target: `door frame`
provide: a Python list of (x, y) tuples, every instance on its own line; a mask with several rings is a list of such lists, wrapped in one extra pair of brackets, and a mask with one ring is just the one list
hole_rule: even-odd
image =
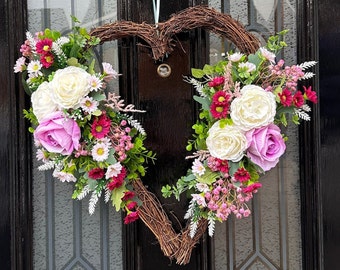
[[(303, 123), (299, 128), (300, 178), (301, 206), (301, 223), (302, 245), (302, 257), (303, 269), (323, 269), (323, 259), (322, 204), (322, 200), (320, 173), (320, 117), (320, 106), (317, 104), (313, 106), (310, 122)], [(318, 61), (319, 57), (318, 53), (319, 49), (318, 38), (318, 0), (297, 0), (297, 38), (298, 42), (297, 53), (298, 63), (313, 60)], [(313, 89), (319, 89), (319, 80), (318, 76), (314, 76), (312, 83)], [(318, 65), (315, 70), (318, 75)]]
[(22, 110), (28, 107), (29, 99), (26, 95), (21, 85), (21, 79), (13, 73), (13, 67), (20, 53), (19, 49), (25, 38), (25, 32), (27, 28), (27, 0), (13, 0), (9, 1), (1, 1), (0, 6), (2, 13), (0, 27), (0, 67), (2, 71), (0, 74), (0, 79), (2, 87), (0, 88), (1, 102), (0, 110), (1, 136), (2, 143), (0, 153), (0, 157), (3, 168), (0, 173), (0, 189), (1, 199), (0, 210), (1, 214), (0, 229), (0, 243), (1, 247), (0, 264), (3, 269), (33, 269), (32, 262), (32, 190), (31, 135), (27, 132), (28, 126), (28, 122), (23, 117)]

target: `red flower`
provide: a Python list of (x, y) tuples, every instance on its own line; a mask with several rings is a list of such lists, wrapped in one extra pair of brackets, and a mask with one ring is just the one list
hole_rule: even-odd
[(211, 80), (213, 81), (208, 82), (208, 86), (211, 87), (216, 87), (221, 85), (224, 84), (225, 79), (224, 78), (223, 76), (219, 76), (221, 77), (216, 77)]
[(240, 182), (244, 182), (248, 181), (251, 177), (248, 171), (244, 168), (238, 168), (238, 169), (234, 174), (235, 179)]
[(91, 132), (94, 137), (98, 139), (104, 138), (109, 132), (110, 130), (111, 121), (109, 117), (105, 114), (103, 114), (99, 117), (96, 117), (92, 124), (91, 128)]
[(260, 183), (254, 183), (250, 185), (244, 188), (243, 187), (243, 192), (245, 193), (249, 193), (256, 192), (258, 189), (262, 187), (262, 184)]
[(118, 188), (123, 185), (124, 180), (116, 178), (113, 178), (112, 181), (107, 184), (107, 188), (110, 190), (112, 190), (116, 188)]
[(122, 200), (126, 201), (133, 198), (135, 195), (136, 194), (132, 191), (127, 191), (123, 193), (125, 194), (124, 195), (122, 199)]
[(211, 157), (208, 158), (208, 167), (213, 171), (221, 171), (223, 173), (227, 173), (229, 172), (229, 168), (228, 161), (226, 160), (222, 160), (211, 156)]
[(54, 57), (52, 53), (46, 53), (41, 56), (40, 61), (43, 66), (43, 67), (48, 68), (54, 63)]
[(305, 95), (307, 99), (315, 104), (317, 103), (317, 95), (315, 91), (312, 91), (311, 87), (310, 85), (307, 89), (304, 85), (303, 87), (305, 92)]
[(213, 103), (220, 105), (223, 105), (229, 102), (230, 96), (230, 95), (225, 92), (221, 90), (219, 91), (218, 91), (213, 95), (212, 99)]
[(46, 38), (42, 40), (39, 40), (36, 45), (36, 49), (37, 53), (41, 54), (45, 54), (51, 51), (52, 50), (52, 46), (53, 40), (51, 39)]
[(139, 215), (137, 211), (135, 212), (130, 212), (124, 219), (124, 224), (128, 224), (135, 221), (139, 218)]
[(112, 181), (107, 184), (108, 189), (111, 190), (112, 190), (121, 186), (122, 186), (123, 183), (127, 173), (125, 167), (122, 167), (122, 169), (120, 173), (115, 177), (112, 177)]
[(299, 108), (304, 104), (304, 98), (301, 92), (302, 91), (297, 91), (293, 97), (293, 102), (296, 107)]
[(137, 202), (133, 201), (127, 204), (127, 209), (131, 211), (134, 209), (135, 209), (136, 205), (137, 207)]
[(226, 118), (227, 115), (229, 110), (229, 103), (223, 104), (220, 105), (216, 103), (212, 103), (210, 107), (210, 111), (212, 115), (215, 119), (221, 119)]
[(280, 101), (284, 107), (288, 107), (292, 104), (293, 100), (293, 98), (291, 92), (292, 91), (290, 91), (286, 88), (282, 91), (283, 92), (278, 94), (280, 98)]
[(95, 168), (93, 169), (88, 172), (88, 176), (93, 179), (97, 179), (95, 180), (103, 178), (105, 174), (104, 170), (101, 168)]

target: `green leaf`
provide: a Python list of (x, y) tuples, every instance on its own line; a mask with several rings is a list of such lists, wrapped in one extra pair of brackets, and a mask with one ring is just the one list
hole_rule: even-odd
[(206, 64), (205, 64), (203, 68), (203, 72), (207, 75), (210, 75), (214, 73), (215, 72), (215, 68), (213, 66)]
[(109, 153), (109, 155), (106, 161), (108, 163), (111, 165), (117, 163), (117, 161), (114, 156), (115, 150), (112, 148), (110, 148)]
[(229, 175), (234, 175), (234, 174), (238, 169), (240, 167), (240, 163), (238, 162), (234, 162), (228, 161), (229, 169)]
[(172, 194), (172, 189), (170, 185), (165, 185), (167, 186), (163, 186), (161, 190), (162, 194), (163, 197), (166, 198), (170, 197)]
[(118, 188), (113, 189), (112, 193), (111, 194), (112, 205), (114, 206), (117, 212), (120, 210), (121, 206), (122, 199), (124, 195), (125, 190), (126, 192), (125, 184), (124, 184)]
[(94, 92), (93, 96), (92, 94), (93, 99), (97, 101), (101, 101), (106, 99), (106, 95), (102, 93), (98, 92)]
[(250, 54), (248, 57), (248, 61), (251, 63), (255, 64), (257, 68), (259, 66), (262, 60), (261, 59), (258, 54)]
[(192, 68), (191, 70), (192, 76), (198, 79), (202, 78), (202, 76), (203, 78), (205, 74), (203, 70), (202, 69), (198, 69)]
[(88, 179), (88, 183), (89, 187), (91, 190), (95, 190), (95, 189), (97, 185), (97, 181), (89, 178), (87, 173), (83, 176)]
[(210, 103), (208, 98), (205, 98), (194, 95), (193, 98), (194, 100), (202, 105), (202, 109), (205, 110), (209, 111), (210, 109)]
[(78, 59), (75, 57), (71, 57), (67, 60), (67, 64), (70, 66), (77, 66), (75, 67), (79, 66)]
[(208, 185), (211, 184), (216, 181), (216, 180), (219, 176), (219, 174), (218, 173), (206, 170), (206, 172), (201, 176), (199, 176), (196, 178), (198, 182), (208, 184)]

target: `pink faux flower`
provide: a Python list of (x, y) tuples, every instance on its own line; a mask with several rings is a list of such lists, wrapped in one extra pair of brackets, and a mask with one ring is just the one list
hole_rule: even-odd
[(132, 191), (127, 191), (123, 193), (125, 194), (124, 195), (122, 199), (122, 200), (126, 201), (134, 197), (135, 195), (136, 194)]
[(213, 78), (210, 82), (208, 82), (209, 87), (216, 87), (221, 85), (224, 84), (225, 78), (222, 76), (218, 77)]
[(51, 51), (52, 49), (53, 40), (52, 39), (44, 38), (46, 39), (39, 40), (36, 45), (36, 49), (37, 53), (41, 54), (45, 54)]
[(128, 224), (133, 222), (137, 220), (139, 217), (139, 215), (137, 211), (135, 212), (130, 212), (124, 219), (124, 224)]
[(36, 129), (34, 133), (34, 139), (42, 145), (47, 151), (55, 153), (60, 153), (64, 155), (70, 155), (73, 151), (79, 147), (79, 142), (81, 135), (80, 129), (77, 123), (72, 119), (68, 119), (62, 112), (58, 111), (51, 114), (44, 118)]
[(99, 139), (103, 138), (109, 133), (110, 129), (111, 121), (109, 117), (105, 114), (102, 114), (102, 115), (96, 118), (95, 119), (91, 127), (91, 133), (95, 138)]
[(293, 101), (294, 105), (298, 108), (302, 107), (302, 106), (304, 103), (304, 98), (301, 92), (302, 91), (297, 91), (293, 97)]
[(250, 130), (246, 134), (248, 144), (247, 155), (251, 160), (254, 163), (260, 167), (265, 171), (267, 171), (276, 166), (279, 161), (279, 158), (284, 154), (286, 147), (285, 143), (280, 132), (280, 128), (272, 123), (267, 126)]
[(260, 187), (261, 189), (262, 185), (261, 183), (254, 183), (242, 189), (243, 192), (246, 193), (251, 193), (256, 192)]
[(251, 177), (248, 171), (244, 168), (238, 168), (236, 172), (234, 174), (235, 179), (240, 182), (244, 182), (248, 181)]
[(125, 167), (122, 167), (122, 169), (120, 173), (119, 173), (117, 177), (112, 177), (112, 181), (107, 184), (108, 189), (111, 190), (112, 190), (121, 186), (122, 186), (123, 183), (127, 173), (127, 171)]
[(228, 103), (220, 105), (215, 103), (212, 103), (210, 107), (210, 111), (212, 116), (216, 119), (221, 119), (226, 118), (227, 115), (229, 110), (229, 105)]
[(101, 168), (95, 168), (93, 169), (88, 172), (89, 177), (96, 180), (101, 179), (104, 177), (105, 173), (103, 169)]
[(282, 93), (279, 93), (278, 96), (280, 97), (280, 101), (281, 103), (284, 107), (288, 107), (292, 104), (293, 100), (293, 98), (291, 92), (292, 91), (290, 91), (286, 88), (284, 89), (283, 89)]
[(42, 55), (40, 59), (40, 61), (43, 67), (48, 68), (54, 63), (54, 57), (52, 53), (47, 53), (43, 55)]
[(305, 95), (307, 99), (315, 104), (318, 102), (316, 101), (318, 101), (316, 92), (312, 90), (311, 86), (310, 85), (307, 89), (304, 85), (303, 87), (305, 92)]
[(231, 96), (224, 91), (220, 90), (221, 91), (218, 91), (214, 94), (212, 98), (212, 102), (219, 105), (223, 105), (229, 102), (230, 97)]
[(126, 207), (127, 207), (127, 209), (131, 211), (135, 209), (137, 205), (137, 202), (133, 201), (129, 203), (128, 203)]

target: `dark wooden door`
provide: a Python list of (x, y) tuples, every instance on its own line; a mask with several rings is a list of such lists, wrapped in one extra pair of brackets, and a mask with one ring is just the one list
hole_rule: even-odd
[[(184, 198), (181, 202), (169, 199), (163, 199), (160, 191), (162, 186), (168, 183), (174, 183), (180, 176), (185, 175), (189, 165), (185, 160), (186, 153), (185, 146), (192, 132), (191, 127), (195, 121), (196, 115), (194, 102), (192, 98), (193, 90), (190, 85), (183, 81), (183, 76), (190, 74), (191, 67), (204, 63), (206, 52), (204, 42), (204, 38), (198, 30), (191, 33), (182, 33), (176, 36), (177, 43), (173, 52), (158, 61), (152, 60), (150, 47), (144, 45), (143, 40), (129, 40), (124, 42), (121, 47), (121, 57), (120, 62), (124, 79), (122, 86), (124, 96), (146, 111), (141, 117), (141, 121), (148, 135), (147, 146), (157, 153), (157, 160), (155, 165), (150, 164), (147, 175), (143, 180), (144, 184), (159, 198), (178, 232), (185, 226), (184, 216), (187, 202)], [(156, 239), (152, 233), (141, 221), (140, 222), (127, 228), (125, 242), (129, 244), (125, 247), (126, 265), (126, 270), (135, 269), (147, 270), (158, 269), (190, 269), (194, 270), (207, 269), (207, 259), (206, 242), (195, 248), (190, 263), (184, 266), (180, 266), (166, 258), (162, 253)], [(152, 1), (140, 0), (136, 1), (122, 1), (122, 18), (138, 22), (155, 23), (152, 5)], [(191, 1), (178, 1), (161, 1), (160, 16), (160, 22), (168, 20), (171, 15), (192, 5)], [(157, 71), (165, 64), (171, 72), (164, 77)], [(197, 63), (199, 58), (201, 63)]]
[(340, 213), (339, 209), (340, 201), (340, 176), (339, 172), (340, 160), (340, 112), (339, 108), (340, 100), (340, 56), (339, 52), (340, 48), (340, 2), (337, 0), (324, 0), (319, 2), (319, 49), (320, 83), (320, 124), (321, 130), (320, 175), (322, 195), (323, 229), (324, 270), (339, 269), (340, 255)]

